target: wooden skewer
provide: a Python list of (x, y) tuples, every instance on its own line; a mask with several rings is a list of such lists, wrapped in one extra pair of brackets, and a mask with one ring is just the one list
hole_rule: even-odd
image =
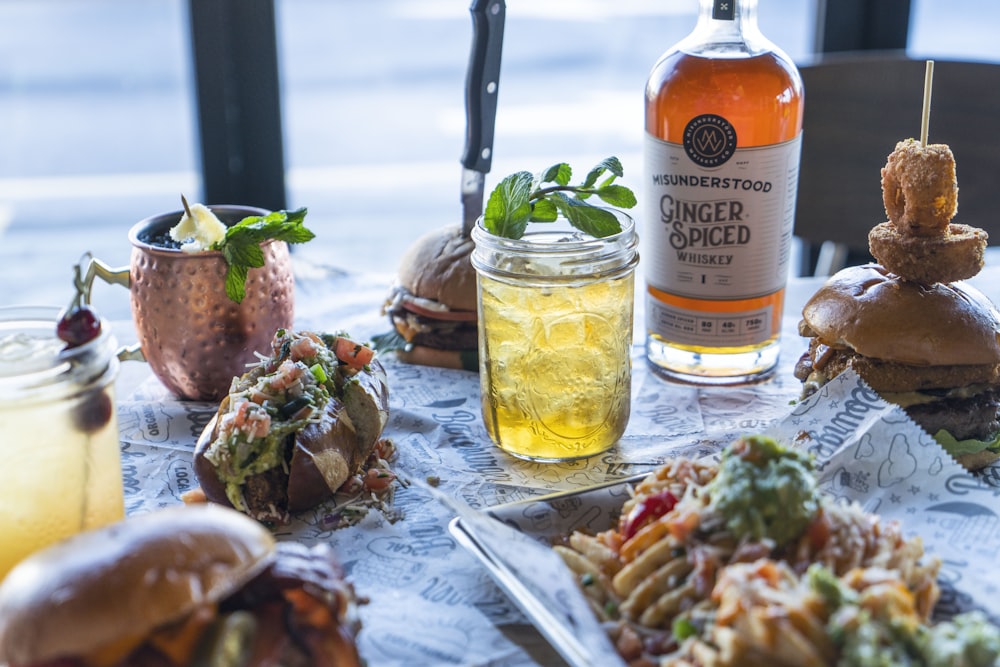
[(185, 196), (182, 193), (181, 197), (184, 211), (189, 218), (191, 218), (194, 216), (192, 214)]
[(921, 147), (926, 147), (928, 139), (929, 120), (932, 92), (934, 60), (927, 60), (926, 63), (923, 104), (921, 126)]

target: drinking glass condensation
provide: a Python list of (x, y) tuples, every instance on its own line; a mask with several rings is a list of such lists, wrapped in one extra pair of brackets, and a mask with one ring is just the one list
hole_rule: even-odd
[(70, 350), (55, 334), (60, 309), (53, 307), (0, 307), (0, 461), (0, 581), (22, 557), (72, 534), (118, 520), (124, 517), (123, 487), (113, 383), (118, 371), (117, 344), (104, 321), (100, 337)]
[(514, 456), (535, 461), (561, 461), (591, 456), (610, 448), (624, 433), (630, 414), (631, 384), (631, 353), (634, 301), (634, 270), (638, 261), (637, 238), (630, 216), (615, 210), (623, 229), (618, 235), (597, 239), (579, 232), (563, 221), (531, 225), (522, 239), (514, 240), (491, 235), (479, 222), (471, 233), (476, 245), (471, 260), (478, 274), (479, 346), (482, 409), (487, 432), (498, 447)]

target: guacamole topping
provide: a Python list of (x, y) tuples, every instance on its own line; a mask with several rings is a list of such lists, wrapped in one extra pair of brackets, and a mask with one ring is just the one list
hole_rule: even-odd
[(868, 591), (858, 592), (839, 579), (826, 567), (814, 563), (807, 572), (807, 581), (810, 589), (820, 596), (830, 613), (826, 631), (839, 649), (838, 667), (994, 667), (1000, 660), (1000, 630), (981, 612), (973, 611), (957, 615), (950, 620), (927, 626), (913, 616), (913, 609), (906, 604), (913, 598), (894, 599), (891, 587), (877, 586)]
[(904, 633), (883, 619), (873, 618), (871, 614), (865, 610), (859, 610), (852, 620), (852, 631), (847, 632), (837, 627), (836, 620), (832, 621), (833, 626), (829, 630), (836, 643), (841, 644), (841, 652), (837, 667), (888, 667), (923, 666), (923, 662), (919, 660), (919, 652), (914, 643), (914, 638)]
[(1000, 660), (1000, 630), (988, 620), (983, 613), (972, 611), (957, 616), (950, 620), (931, 627), (919, 640), (927, 667), (984, 667), (997, 665)]
[(769, 437), (757, 435), (742, 438), (723, 452), (718, 473), (708, 487), (711, 506), (723, 516), (728, 529), (740, 539), (770, 539), (779, 547), (802, 535), (819, 510), (820, 503), (813, 473), (812, 459), (806, 454), (786, 447)]

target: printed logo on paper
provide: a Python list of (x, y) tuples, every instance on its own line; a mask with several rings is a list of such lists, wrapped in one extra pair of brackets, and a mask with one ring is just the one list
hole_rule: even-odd
[(735, 128), (723, 117), (712, 114), (705, 114), (693, 118), (685, 128), (683, 138), (683, 146), (688, 157), (699, 166), (709, 168), (724, 165), (733, 155), (737, 146), (737, 138)]

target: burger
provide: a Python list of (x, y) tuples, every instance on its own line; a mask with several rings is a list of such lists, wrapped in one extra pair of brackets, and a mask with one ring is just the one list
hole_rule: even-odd
[[(390, 321), (397, 340), (393, 347), (402, 361), (409, 363), (478, 371), (478, 332), (476, 275), (470, 259), (475, 243), (464, 235), (459, 225), (436, 229), (419, 238), (401, 258), (397, 281), (392, 288), (383, 309)], [(379, 349), (387, 348), (384, 338)]]
[(1000, 390), (1000, 313), (982, 293), (964, 282), (924, 284), (902, 279), (876, 263), (846, 268), (830, 278), (805, 305), (798, 332), (809, 339), (809, 348), (795, 366), (795, 376), (803, 382), (803, 396), (808, 396), (831, 379), (850, 367), (887, 401), (901, 406), (911, 419), (932, 435), (958, 462), (970, 469), (979, 469), (1000, 457), (1000, 422), (998, 418)]
[(340, 667), (361, 665), (354, 639), (359, 628), (354, 594), (327, 546), (310, 548), (294, 543), (276, 544), (271, 534), (257, 522), (233, 510), (213, 505), (179, 506), (128, 519), (106, 527), (77, 535), (26, 558), (11, 570), (0, 586), (0, 662), (13, 667), (176, 667), (195, 665), (236, 667), (293, 666)]

